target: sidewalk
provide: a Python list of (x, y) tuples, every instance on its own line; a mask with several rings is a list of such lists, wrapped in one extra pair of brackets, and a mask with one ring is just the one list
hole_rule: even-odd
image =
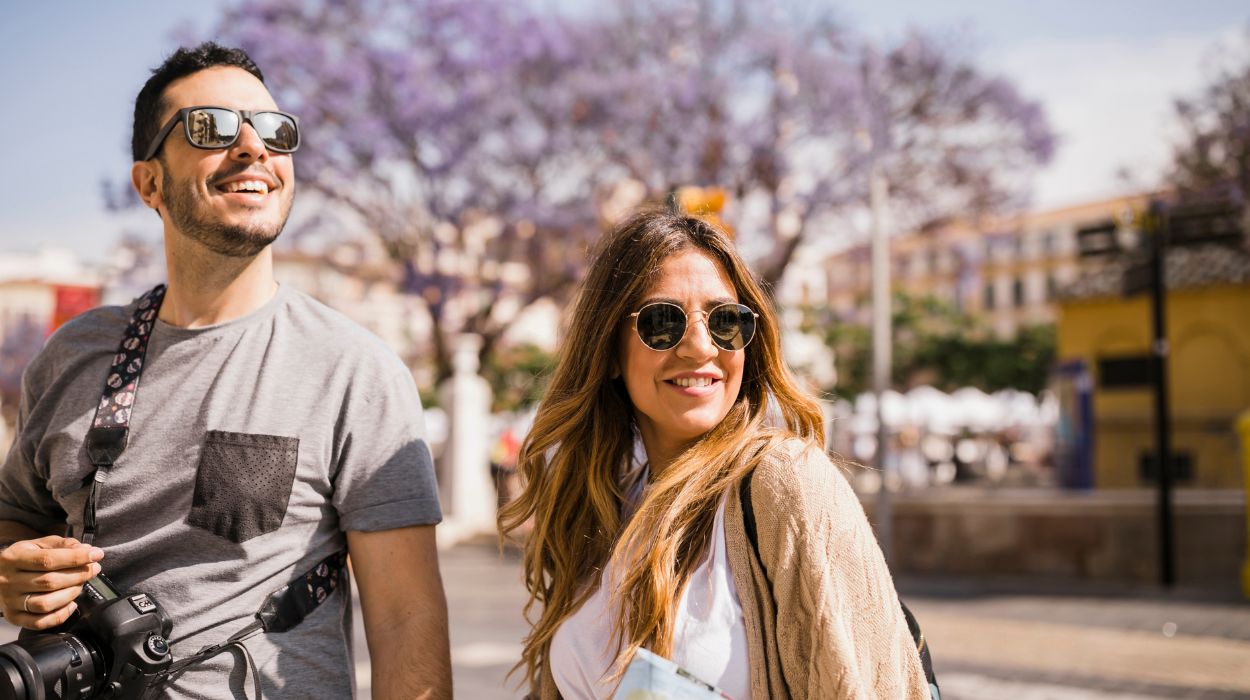
[[(1201, 698), (1207, 700), (1250, 698), (1250, 604), (1213, 595), (1198, 589), (1165, 594), (1147, 587), (1118, 587), (1032, 581), (904, 580), (899, 582), (903, 596), (918, 617), (931, 644), (945, 700), (1126, 700), (1130, 698)], [(502, 686), (503, 677), (519, 657), (520, 641), (526, 629), (519, 611), (525, 597), (519, 583), (519, 562), (500, 557), (494, 548), (466, 545), (442, 552), (442, 570), (450, 605), (453, 662), (457, 697), (486, 700), (520, 697), (524, 694)]]
[[(1086, 697), (1111, 698), (1125, 697), (1250, 698), (1250, 603), (1224, 599), (1195, 588), (1166, 591), (1144, 587), (1113, 589), (1109, 587), (1035, 581), (990, 582), (904, 579), (899, 586), (931, 642), (939, 678), (949, 697)], [(991, 693), (987, 679), (1031, 686), (1032, 693), (1001, 687)], [(968, 676), (982, 677), (972, 683)]]

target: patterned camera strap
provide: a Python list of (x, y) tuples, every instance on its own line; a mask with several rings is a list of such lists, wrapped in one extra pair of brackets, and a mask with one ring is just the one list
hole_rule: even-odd
[[(149, 342), (167, 287), (161, 284), (139, 297), (109, 369), (101, 399), (85, 441), (88, 455), (95, 469), (90, 492), (84, 506), (82, 542), (92, 545), (97, 531), (96, 509), (101, 486), (127, 446), (131, 415), (144, 365)], [(284, 632), (297, 625), (338, 588), (346, 567), (347, 552), (341, 551), (328, 556), (298, 578), (270, 594), (255, 615), (256, 620), (222, 644), (206, 648), (180, 663), (182, 668), (207, 658), (257, 632)]]
[(339, 587), (345, 575), (347, 552), (338, 552), (329, 556), (289, 584), (269, 594), (252, 622), (220, 643), (206, 646), (193, 655), (176, 662), (168, 669), (165, 680), (157, 687), (162, 687), (175, 682), (186, 670), (232, 649), (238, 649), (244, 658), (252, 678), (256, 698), (262, 698), (260, 675), (251, 654), (243, 642), (259, 633), (282, 633), (297, 625)]
[(87, 453), (95, 469), (88, 498), (84, 506), (82, 541), (87, 544), (93, 543), (97, 528), (96, 510), (100, 489), (117, 460), (125, 450), (128, 442), (130, 418), (149, 342), (167, 287), (161, 284), (139, 297), (125, 330), (123, 338), (110, 366), (103, 392), (85, 442)]

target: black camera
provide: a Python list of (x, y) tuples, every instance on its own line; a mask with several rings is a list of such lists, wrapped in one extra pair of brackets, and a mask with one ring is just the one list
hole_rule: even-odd
[(111, 581), (101, 574), (87, 582), (77, 600), (78, 609), (61, 630), (38, 633), (24, 631), (17, 641), (0, 646), (0, 700), (85, 700), (89, 698), (124, 700), (143, 698), (149, 688), (160, 684), (172, 662), (168, 641), (173, 623), (153, 598), (143, 593), (120, 595)]

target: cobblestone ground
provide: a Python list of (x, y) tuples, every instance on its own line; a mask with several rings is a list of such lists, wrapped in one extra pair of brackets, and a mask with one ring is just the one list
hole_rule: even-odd
[[(1032, 583), (998, 584), (909, 579), (900, 582), (900, 590), (920, 620), (933, 649), (945, 700), (1116, 700), (1166, 698), (1226, 699), (1250, 697), (1250, 604), (1190, 590), (1166, 595), (1147, 589), (1094, 589), (1080, 586)], [(450, 607), (452, 652), (456, 698), (491, 700), (522, 697), (523, 693), (504, 679), (519, 656), (520, 642), (526, 628), (520, 609), (524, 602), (517, 561), (485, 546), (462, 546), (441, 553), (441, 567)], [(360, 698), (369, 698), (369, 662), (358, 610), (356, 620), (357, 679)], [(14, 638), (13, 628), (0, 623), (0, 644)]]

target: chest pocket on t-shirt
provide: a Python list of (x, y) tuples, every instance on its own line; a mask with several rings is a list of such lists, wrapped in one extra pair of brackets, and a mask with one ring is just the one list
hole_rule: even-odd
[(287, 509), (298, 461), (298, 438), (292, 437), (214, 431), (207, 432), (197, 471), (196, 482), (188, 524), (202, 528), (237, 543), (274, 531), (281, 526)]

